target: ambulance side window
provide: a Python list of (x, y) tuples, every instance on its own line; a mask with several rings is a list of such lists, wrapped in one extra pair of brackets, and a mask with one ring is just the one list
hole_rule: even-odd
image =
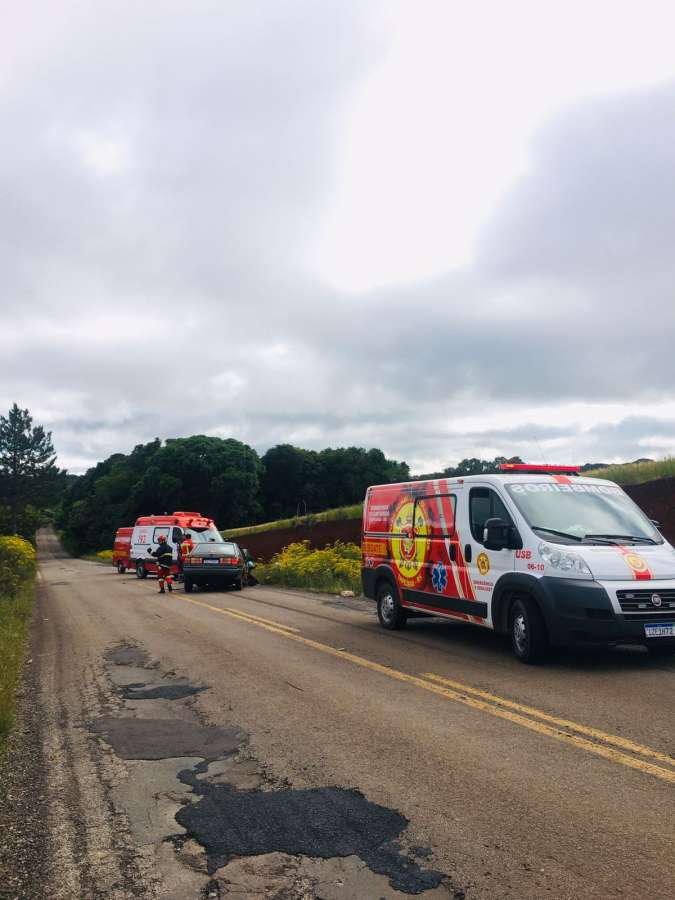
[(159, 527), (155, 527), (153, 537), (153, 543), (159, 543), (159, 535), (164, 535), (168, 540), (169, 532), (169, 526), (161, 526)]
[(182, 529), (176, 527), (172, 528), (172, 543), (176, 544), (180, 544), (183, 539), (183, 534)]
[(478, 542), (483, 544), (483, 529), (487, 519), (497, 517), (502, 519), (508, 524), (513, 525), (512, 519), (501, 499), (495, 491), (489, 488), (478, 487), (471, 489), (469, 502), (470, 512), (470, 523), (472, 536)]
[(416, 502), (415, 519), (415, 526), (419, 528), (425, 520), (428, 527), (428, 536), (434, 538), (450, 537), (454, 535), (455, 523), (456, 495), (434, 495), (418, 498)]

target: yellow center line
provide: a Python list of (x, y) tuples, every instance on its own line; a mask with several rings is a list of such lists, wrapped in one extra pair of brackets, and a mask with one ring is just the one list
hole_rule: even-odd
[(250, 624), (255, 624), (273, 631), (277, 633), (298, 632), (296, 628), (267, 620), (230, 608), (223, 608), (214, 606), (201, 601), (186, 597), (180, 597), (173, 593), (173, 597), (204, 608), (214, 612), (240, 619)]
[(604, 742), (644, 756), (650, 757), (660, 762), (675, 766), (675, 758), (648, 747), (609, 733), (565, 719), (550, 715), (541, 710), (518, 703), (432, 673), (424, 673), (423, 677), (450, 687), (462, 692), (481, 697), (491, 702), (526, 714)]
[(413, 685), (434, 694), (507, 721), (616, 763), (671, 783), (675, 784), (675, 772), (626, 754), (606, 744), (596, 743), (578, 735), (568, 733), (510, 710), (496, 705), (468, 692), (462, 693), (457, 690), (415, 675), (411, 675), (345, 651), (289, 631), (286, 627), (277, 623), (269, 624), (240, 611), (217, 607), (173, 593), (174, 599), (193, 604), (256, 626), (323, 653), (352, 663), (398, 681)]
[(247, 612), (242, 614), (238, 609), (229, 608), (223, 608), (228, 612), (244, 616), (246, 618), (262, 624), (278, 627), (290, 632), (300, 633), (300, 629), (269, 620), (264, 618)]

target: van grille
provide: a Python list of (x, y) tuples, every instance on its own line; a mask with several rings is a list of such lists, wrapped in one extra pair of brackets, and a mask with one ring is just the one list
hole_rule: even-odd
[[(627, 619), (634, 621), (675, 621), (675, 589), (662, 590), (644, 589), (642, 590), (617, 590), (617, 596), (622, 611)], [(662, 601), (659, 607), (652, 602), (653, 595), (658, 595)]]

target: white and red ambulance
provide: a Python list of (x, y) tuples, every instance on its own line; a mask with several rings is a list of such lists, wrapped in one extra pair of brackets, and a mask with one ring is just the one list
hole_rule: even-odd
[[(139, 517), (132, 529), (118, 529), (120, 548), (125, 545), (128, 549), (128, 557), (116, 556), (113, 549), (113, 563), (119, 569), (134, 568), (138, 578), (144, 578), (150, 573), (156, 573), (157, 567), (155, 559), (148, 553), (149, 549), (156, 550), (159, 544), (159, 536), (163, 535), (172, 548), (174, 564), (171, 571), (178, 572), (178, 549), (185, 536), (189, 535), (195, 544), (203, 542), (220, 542), (222, 539), (212, 519), (202, 516), (200, 512), (177, 511), (170, 515), (154, 515)], [(120, 535), (122, 531), (131, 531), (130, 537)], [(121, 537), (127, 538), (128, 543), (122, 543)], [(119, 539), (116, 534), (116, 546)]]
[(368, 487), (364, 506), (362, 544), (362, 578), (364, 595), (376, 601), (379, 621), (385, 629), (402, 628), (410, 616), (429, 615), (463, 621), (510, 634), (515, 655), (527, 664), (542, 659), (551, 645), (643, 643), (655, 655), (675, 654), (675, 550), (619, 486), (607, 480), (579, 476), (577, 468), (504, 464), (501, 473)]

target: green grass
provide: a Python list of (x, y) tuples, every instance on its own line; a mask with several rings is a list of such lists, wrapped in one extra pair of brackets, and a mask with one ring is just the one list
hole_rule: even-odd
[(0, 592), (0, 758), (2, 757), (13, 722), (15, 694), (23, 658), (25, 645), (30, 626), (33, 603), (33, 579), (19, 586), (12, 598)]
[(234, 538), (246, 535), (293, 528), (310, 527), (322, 522), (361, 519), (363, 508), (363, 503), (353, 505), (337, 508), (318, 513), (249, 526), (233, 529), (221, 529), (222, 533), (228, 537)]
[(619, 484), (633, 485), (668, 477), (675, 477), (675, 457), (668, 457), (664, 459), (647, 463), (631, 463), (612, 465), (605, 468), (597, 469), (582, 473), (586, 476), (601, 478), (613, 481)]

